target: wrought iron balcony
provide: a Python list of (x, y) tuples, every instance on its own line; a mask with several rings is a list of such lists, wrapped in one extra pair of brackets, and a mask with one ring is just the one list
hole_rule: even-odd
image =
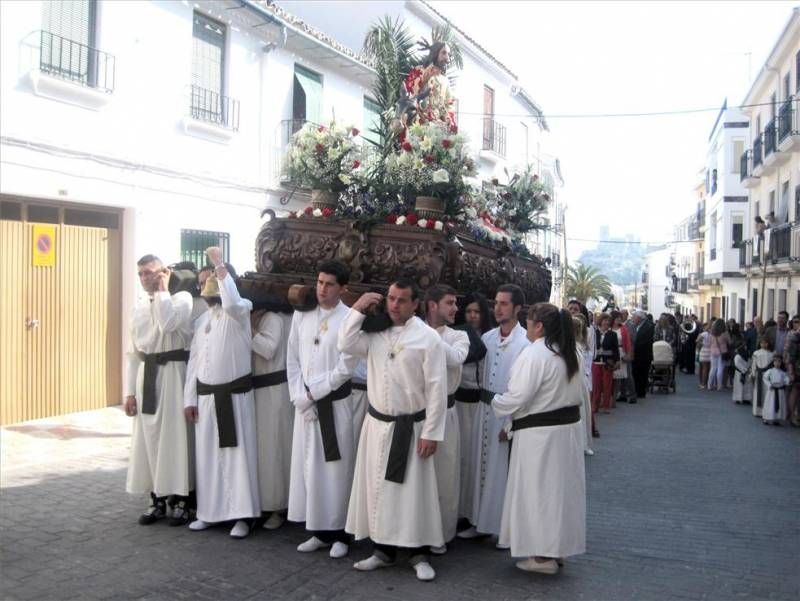
[(765, 158), (776, 151), (776, 128), (775, 119), (771, 119), (767, 124), (764, 131), (764, 154)]
[(115, 56), (72, 40), (43, 30), (39, 32), (40, 36), (39, 56), (39, 70), (49, 75), (108, 93), (113, 93), (115, 82)]
[(755, 139), (753, 143), (752, 156), (752, 164), (753, 168), (754, 168), (762, 164), (763, 158), (762, 152), (763, 144), (763, 139), (760, 133)]
[(751, 241), (744, 241), (739, 246), (739, 266), (742, 270), (747, 267), (747, 256), (751, 249)]
[(711, 248), (709, 252), (709, 256), (711, 261), (717, 260), (716, 259), (717, 253), (717, 249), (715, 248)]
[(771, 228), (771, 232), (767, 260), (775, 263), (787, 261), (791, 255), (791, 239), (792, 225), (787, 223)]
[(483, 142), (482, 149), (492, 151), (504, 158), (506, 157), (507, 137), (506, 127), (490, 117), (485, 117), (483, 127)]
[(223, 95), (217, 92), (192, 85), (191, 89), (190, 114), (192, 118), (214, 124), (236, 132), (239, 128), (239, 101)]
[(746, 150), (740, 157), (740, 181), (744, 180), (748, 177), (752, 175), (752, 156), (750, 150)]

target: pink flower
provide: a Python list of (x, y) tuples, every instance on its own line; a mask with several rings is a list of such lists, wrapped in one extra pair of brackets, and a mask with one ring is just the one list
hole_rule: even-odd
[(288, 217), (291, 219), (296, 219), (298, 216), (296, 211), (291, 211)]
[(407, 152), (411, 152), (412, 151), (412, 147), (410, 143), (406, 141), (401, 146), (402, 149)]
[(309, 206), (305, 208), (303, 212), (306, 216), (312, 216), (313, 212), (313, 207)]
[(355, 137), (359, 135), (360, 133), (360, 131), (356, 128), (352, 128), (351, 131), (352, 136)]
[(452, 124), (450, 127), (450, 132), (453, 134), (457, 134), (458, 132), (458, 127), (456, 124)]
[(387, 215), (385, 219), (387, 223), (391, 224), (395, 224), (397, 221), (398, 216), (396, 214), (392, 213), (392, 214)]
[(322, 133), (326, 131), (326, 128), (324, 126), (320, 126), (318, 129), (318, 132)]
[(322, 216), (326, 218), (329, 218), (333, 213), (332, 209), (328, 207), (326, 207), (322, 209)]
[(452, 144), (451, 140), (447, 139), (443, 139), (441, 142), (442, 146), (446, 149), (449, 149), (452, 145)]
[(424, 161), (428, 164), (430, 164), (434, 162), (435, 160), (435, 158), (431, 155), (427, 155), (424, 157)]
[(406, 222), (410, 225), (416, 225), (416, 224), (418, 220), (418, 216), (414, 213), (413, 212), (406, 215)]
[(432, 220), (428, 219), (426, 225), (426, 229), (434, 229), (435, 227), (435, 220)]
[(352, 169), (354, 170), (359, 168), (361, 164), (362, 163), (358, 160), (356, 160), (353, 162)]

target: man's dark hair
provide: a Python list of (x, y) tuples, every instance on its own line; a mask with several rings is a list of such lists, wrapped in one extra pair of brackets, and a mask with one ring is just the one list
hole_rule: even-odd
[(412, 279), (405, 277), (401, 277), (396, 280), (389, 285), (402, 290), (411, 289), (411, 300), (417, 300), (419, 297), (419, 290), (416, 284)]
[(324, 261), (318, 268), (319, 273), (323, 273), (334, 276), (337, 282), (341, 287), (348, 283), (350, 276), (350, 272), (347, 266), (338, 261)]
[(141, 267), (147, 264), (155, 261), (161, 263), (162, 263), (160, 258), (153, 254), (146, 254), (140, 258), (137, 262), (137, 266)]
[[(438, 56), (442, 48), (444, 48), (447, 44), (441, 41), (433, 42), (429, 47), (429, 51), (426, 57), (423, 62), (423, 67), (426, 67), (430, 65), (437, 65)], [(446, 72), (447, 65), (439, 67), (442, 73)]]
[(789, 320), (790, 315), (789, 315), (788, 311), (783, 310), (778, 312), (778, 315), (784, 315), (786, 319), (787, 323)]
[(517, 306), (523, 306), (525, 303), (525, 297), (524, 293), (520, 287), (514, 284), (504, 284), (497, 288), (497, 293), (510, 293), (511, 297), (512, 305)]
[(426, 306), (428, 302), (432, 302), (439, 303), (445, 296), (450, 295), (457, 296), (456, 290), (450, 286), (440, 284), (432, 286), (426, 290), (425, 298)]

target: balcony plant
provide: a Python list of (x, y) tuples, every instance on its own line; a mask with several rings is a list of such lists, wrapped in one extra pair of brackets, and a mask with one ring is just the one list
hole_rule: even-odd
[(355, 171), (360, 166), (359, 149), (354, 139), (360, 134), (358, 130), (352, 127), (343, 127), (332, 121), (328, 126), (323, 126), (307, 123), (293, 136), (287, 162), (287, 171), (289, 176), (296, 185), (312, 189), (312, 206), (317, 209), (336, 208), (339, 195), (352, 183)]
[(388, 156), (385, 162), (385, 175), (387, 183), (396, 190), (401, 198), (414, 201), (415, 213), (423, 218), (438, 219), (444, 216), (455, 218), (463, 213), (464, 202), (471, 192), (467, 178), (475, 174), (475, 164), (468, 154), (464, 136), (450, 131), (446, 125), (436, 122), (416, 124), (408, 128), (406, 138), (401, 144), (399, 151)]

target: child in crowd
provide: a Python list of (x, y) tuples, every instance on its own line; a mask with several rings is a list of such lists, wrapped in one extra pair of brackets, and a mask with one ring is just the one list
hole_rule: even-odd
[(743, 343), (737, 350), (733, 363), (734, 367), (733, 388), (732, 397), (736, 404), (748, 404), (752, 402), (753, 394), (753, 383), (751, 377), (751, 363), (747, 348)]
[(769, 425), (779, 425), (786, 413), (786, 392), (790, 382), (788, 375), (783, 368), (783, 361), (781, 356), (776, 354), (773, 358), (773, 367), (764, 373), (763, 380), (768, 389), (767, 395), (764, 402), (762, 417), (763, 417), (763, 423)]
[(753, 354), (752, 361), (752, 377), (754, 381), (754, 399), (752, 405), (753, 415), (757, 417), (762, 417), (762, 409), (768, 393), (768, 387), (764, 382), (763, 377), (767, 370), (769, 370), (773, 362), (773, 354), (769, 340), (765, 337), (760, 338), (760, 348)]

